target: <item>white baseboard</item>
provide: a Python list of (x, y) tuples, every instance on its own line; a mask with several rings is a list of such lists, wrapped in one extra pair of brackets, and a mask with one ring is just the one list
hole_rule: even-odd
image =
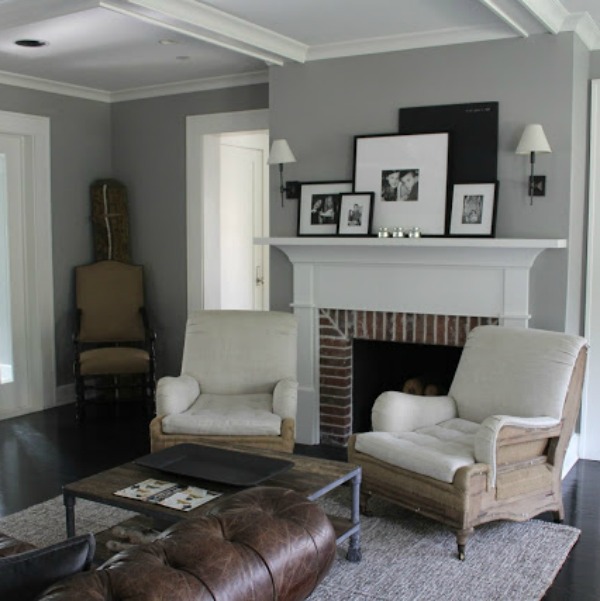
[(580, 437), (579, 433), (574, 433), (571, 438), (569, 445), (566, 452), (564, 461), (563, 466), (562, 475), (562, 479), (564, 479), (572, 468), (577, 462), (579, 458), (579, 451)]
[(58, 386), (56, 390), (55, 401), (55, 406), (57, 406), (74, 403), (76, 400), (75, 383), (70, 384)]

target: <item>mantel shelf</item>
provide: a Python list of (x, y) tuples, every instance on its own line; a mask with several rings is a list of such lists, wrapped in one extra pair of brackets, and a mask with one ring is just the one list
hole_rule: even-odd
[(418, 239), (411, 238), (345, 237), (282, 237), (256, 238), (254, 243), (280, 247), (287, 246), (310, 247), (318, 246), (341, 247), (378, 247), (445, 248), (502, 248), (525, 249), (559, 249), (567, 247), (567, 239), (530, 239), (508, 238), (470, 238), (422, 237)]

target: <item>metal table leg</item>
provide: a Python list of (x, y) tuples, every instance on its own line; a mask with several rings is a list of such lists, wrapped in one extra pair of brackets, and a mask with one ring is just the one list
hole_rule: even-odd
[(352, 501), (351, 514), (352, 528), (356, 530), (350, 537), (349, 546), (346, 557), (348, 561), (355, 562), (360, 562), (362, 558), (360, 543), (360, 488), (362, 476), (362, 472), (360, 469), (356, 476), (353, 477), (351, 482), (352, 486)]
[(66, 528), (67, 538), (71, 538), (75, 536), (74, 510), (76, 501), (75, 496), (65, 491), (63, 493), (63, 501), (65, 506), (66, 514)]

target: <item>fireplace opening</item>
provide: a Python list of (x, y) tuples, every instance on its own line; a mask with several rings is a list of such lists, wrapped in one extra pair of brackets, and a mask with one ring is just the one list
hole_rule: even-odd
[(354, 338), (353, 343), (352, 395), (352, 432), (362, 432), (371, 430), (371, 409), (378, 395), (389, 390), (403, 391), (415, 394), (447, 394), (458, 364), (463, 347), (454, 346), (391, 342)]

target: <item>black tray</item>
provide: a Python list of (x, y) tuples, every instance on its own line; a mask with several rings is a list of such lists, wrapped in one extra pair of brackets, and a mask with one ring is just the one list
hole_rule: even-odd
[(134, 463), (147, 467), (174, 474), (237, 486), (252, 486), (257, 484), (293, 467), (294, 463), (288, 460), (276, 459), (259, 455), (193, 444), (180, 444), (136, 459)]

